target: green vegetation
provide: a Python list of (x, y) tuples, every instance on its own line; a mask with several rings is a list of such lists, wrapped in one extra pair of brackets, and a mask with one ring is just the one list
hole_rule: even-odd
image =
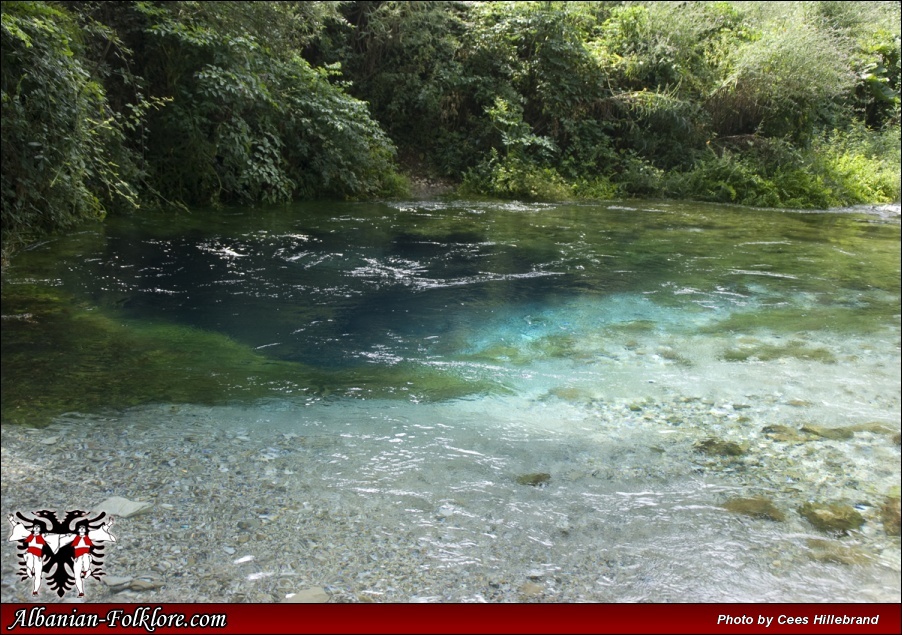
[(124, 143), (126, 120), (112, 116), (102, 84), (90, 71), (84, 39), (93, 36), (115, 38), (109, 29), (93, 24), (83, 30), (74, 16), (64, 9), (45, 3), (4, 3), (2, 7), (2, 98), (0, 194), (2, 198), (2, 226), (4, 235), (23, 229), (42, 231), (68, 228), (83, 219), (100, 216), (113, 199), (135, 203), (135, 193), (129, 182), (131, 161), (120, 158), (127, 153)]
[(593, 2), (355, 3), (346, 16), (354, 28), (352, 54), (343, 59), (354, 93), (372, 104), (374, 116), (386, 126), (404, 156), (437, 173), (464, 180), (462, 193), (537, 199), (661, 196), (769, 206), (812, 207), (899, 200), (899, 7), (890, 3)]
[(365, 197), (393, 193), (404, 184), (394, 170), (394, 146), (368, 112), (367, 104), (346, 93), (333, 66), (313, 67), (300, 53), (329, 19), (339, 19), (333, 3), (129, 2), (2, 2), (2, 224), (4, 245), (45, 231), (70, 227), (78, 221), (145, 204), (174, 206), (287, 201), (308, 197)]
[(534, 199), (669, 197), (762, 206), (821, 207), (900, 200), (900, 11), (898, 3), (876, 2), (338, 2), (3, 2), (2, 7), (2, 228), (4, 245), (140, 205), (171, 207), (286, 201), (315, 197), (358, 198), (402, 194), (408, 186), (397, 165), (416, 175), (440, 176), (462, 183), (461, 194)]

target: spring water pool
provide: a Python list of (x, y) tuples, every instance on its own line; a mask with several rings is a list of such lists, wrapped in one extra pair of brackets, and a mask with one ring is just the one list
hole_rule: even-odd
[[(311, 203), (275, 209), (119, 217), (34, 246), (14, 258), (3, 274), (3, 498), (6, 511), (93, 505), (112, 495), (154, 502), (151, 512), (121, 521), (124, 539), (107, 558), (107, 570), (155, 575), (153, 588), (121, 591), (157, 601), (274, 601), (306, 585), (322, 586), (338, 601), (899, 602), (900, 539), (886, 515), (900, 484), (900, 227), (898, 207), (802, 212), (665, 202), (598, 205), (409, 201), (386, 203)], [(817, 527), (800, 512), (806, 503), (839, 504), (860, 514), (864, 524), (844, 534)], [(9, 551), (3, 565), (3, 599), (24, 596)], [(736, 512), (735, 499), (767, 500), (772, 514)], [(193, 556), (189, 545), (199, 540), (217, 546)], [(259, 540), (278, 530), (278, 551)]]

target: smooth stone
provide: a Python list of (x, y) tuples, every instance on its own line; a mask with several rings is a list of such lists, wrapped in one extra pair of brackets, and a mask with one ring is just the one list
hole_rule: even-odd
[(130, 577), (117, 576), (103, 575), (101, 579), (104, 585), (105, 585), (113, 590), (119, 589), (123, 589), (129, 585), (134, 578)]
[(129, 590), (140, 591), (145, 591), (157, 589), (163, 586), (163, 582), (158, 580), (144, 579), (134, 579), (129, 585)]
[(887, 534), (899, 536), (902, 535), (902, 528), (900, 528), (900, 497), (888, 497), (880, 509), (880, 516)]
[(242, 520), (237, 523), (237, 528), (242, 531), (251, 531), (256, 529), (260, 527), (263, 523), (258, 519), (252, 519), (248, 520)]
[(775, 441), (790, 443), (798, 443), (808, 441), (811, 437), (791, 427), (777, 424), (763, 427), (762, 431), (766, 436)]
[(872, 562), (872, 558), (863, 550), (857, 547), (844, 545), (834, 541), (818, 539), (808, 539), (807, 544), (812, 550), (809, 555), (815, 561), (836, 563), (848, 565), (861, 565)]
[(327, 603), (330, 599), (330, 595), (321, 587), (310, 587), (289, 595), (282, 600), (282, 603)]
[(866, 522), (859, 512), (849, 505), (838, 503), (809, 503), (804, 504), (798, 509), (799, 513), (819, 530), (835, 533), (846, 534), (849, 530), (858, 528)]
[(845, 440), (853, 438), (854, 434), (853, 431), (847, 428), (829, 428), (821, 426), (809, 425), (803, 425), (799, 430), (824, 438), (834, 440)]
[(103, 511), (116, 518), (128, 518), (145, 512), (153, 507), (153, 503), (141, 501), (133, 501), (120, 497), (112, 497), (107, 499), (95, 507), (95, 511)]
[(519, 589), (520, 593), (524, 596), (529, 597), (535, 597), (544, 594), (544, 587), (541, 585), (534, 582), (525, 582)]
[(48, 437), (44, 438), (39, 442), (42, 444), (47, 445), (51, 445), (55, 444), (59, 441), (59, 437), (55, 436), (51, 436), (53, 437)]
[(545, 395), (549, 397), (556, 397), (563, 400), (570, 401), (576, 401), (587, 400), (590, 396), (586, 391), (578, 388), (568, 387), (556, 387), (549, 390)]
[(455, 513), (455, 509), (452, 505), (445, 503), (437, 510), (436, 517), (440, 519), (447, 518), (451, 516)]
[(877, 434), (890, 434), (894, 431), (881, 422), (874, 421), (850, 426), (846, 429), (852, 430), (854, 432), (869, 432)]
[(729, 511), (745, 515), (755, 518), (761, 518), (779, 522), (785, 520), (785, 514), (774, 505), (772, 501), (764, 497), (753, 497), (749, 498), (735, 498), (729, 500), (722, 506)]
[(536, 487), (546, 484), (550, 481), (551, 475), (547, 473), (531, 473), (518, 476), (516, 480), (518, 484)]
[(709, 438), (695, 443), (693, 447), (697, 451), (705, 453), (709, 455), (730, 456), (742, 456), (745, 452), (741, 446), (735, 443), (712, 438)]

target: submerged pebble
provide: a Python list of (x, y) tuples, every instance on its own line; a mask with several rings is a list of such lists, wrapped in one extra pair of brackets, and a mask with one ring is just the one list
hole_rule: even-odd
[(841, 503), (823, 503), (809, 502), (802, 505), (797, 511), (813, 525), (820, 530), (833, 533), (846, 534), (851, 530), (858, 529), (864, 524), (865, 520), (859, 512), (852, 506)]
[(771, 425), (763, 427), (762, 431), (767, 437), (779, 442), (792, 443), (799, 443), (807, 441), (811, 439), (811, 435), (804, 433), (789, 426), (781, 425)]
[(845, 440), (853, 438), (853, 430), (842, 427), (829, 428), (829, 427), (806, 424), (800, 428), (801, 432), (812, 434), (826, 439), (841, 440)]
[(749, 498), (733, 498), (724, 503), (724, 508), (729, 511), (753, 517), (776, 521), (781, 521), (785, 520), (785, 514), (770, 500), (764, 497), (753, 497)]
[(811, 549), (810, 556), (814, 561), (830, 562), (848, 565), (865, 565), (873, 561), (873, 556), (869, 555), (866, 551), (857, 546), (846, 545), (834, 540), (831, 541), (819, 539), (809, 539), (805, 542)]
[(311, 587), (292, 593), (288, 593), (282, 601), (284, 603), (326, 603), (330, 601), (330, 595), (321, 587)]
[(530, 485), (528, 486), (538, 487), (546, 485), (551, 480), (551, 475), (547, 473), (527, 473), (529, 474), (524, 474), (517, 477), (517, 482), (522, 485)]
[(537, 598), (545, 592), (545, 588), (540, 584), (533, 582), (527, 582), (520, 586), (519, 591), (522, 596), (527, 599)]
[(899, 536), (902, 532), (902, 523), (900, 523), (900, 497), (888, 497), (881, 507), (880, 514), (883, 525), (887, 534)]
[(709, 455), (731, 457), (741, 456), (745, 454), (745, 450), (739, 444), (732, 442), (714, 438), (708, 438), (696, 443), (693, 447), (698, 451)]
[(148, 511), (153, 507), (153, 503), (142, 501), (134, 501), (121, 497), (115, 496), (106, 499), (94, 507), (95, 511), (103, 511), (115, 518), (129, 518)]

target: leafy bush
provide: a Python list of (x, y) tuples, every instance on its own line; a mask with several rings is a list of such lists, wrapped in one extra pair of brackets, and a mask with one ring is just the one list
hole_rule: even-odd
[(314, 44), (327, 22), (341, 19), (334, 3), (198, 3), (96, 3), (3, 2), (2, 13), (2, 219), (4, 246), (17, 235), (58, 230), (126, 204), (135, 207), (143, 200), (191, 203), (282, 201), (311, 196), (363, 197), (402, 193), (406, 183), (394, 170), (395, 146), (369, 114), (367, 104), (348, 95), (336, 68), (314, 68), (295, 51)]
[(109, 206), (122, 203), (136, 205), (136, 192), (130, 182), (131, 158), (123, 147), (124, 131), (121, 122), (110, 109), (103, 86), (93, 77), (84, 57), (83, 33), (76, 20), (65, 9), (38, 2), (2, 2), (2, 94), (2, 104), (0, 192), (2, 196), (3, 245), (35, 233), (70, 227), (85, 219), (102, 217)]
[(882, 29), (868, 34), (862, 41), (855, 60), (855, 66), (859, 81), (855, 91), (855, 105), (861, 111), (863, 123), (876, 129), (883, 126), (900, 126), (900, 86), (902, 86), (902, 70), (900, 70), (900, 59), (902, 55), (900, 36)]
[(822, 136), (813, 144), (811, 152), (813, 167), (836, 194), (839, 204), (845, 204), (900, 201), (900, 166), (902, 149), (898, 127), (879, 132), (868, 131), (862, 125), (845, 131), (835, 130)]
[(653, 197), (660, 196), (662, 192), (662, 181), (664, 177), (664, 172), (636, 153), (630, 152), (623, 157), (621, 171), (612, 178), (619, 191), (628, 196), (645, 197)]
[(830, 111), (834, 100), (849, 92), (856, 81), (850, 67), (849, 51), (835, 35), (804, 23), (797, 23), (790, 26), (766, 25), (754, 40), (736, 49), (723, 64), (725, 77), (708, 103), (719, 134), (759, 133), (768, 136), (802, 139), (820, 121), (830, 121)]
[(574, 196), (571, 188), (553, 168), (539, 166), (516, 155), (512, 155), (502, 158), (493, 150), (490, 155), (489, 159), (466, 173), (459, 193), (466, 195), (487, 195), (501, 198), (535, 200), (566, 200)]
[(601, 201), (602, 200), (611, 200), (623, 197), (623, 191), (607, 177), (603, 176), (599, 176), (594, 178), (589, 177), (577, 180), (573, 185), (573, 192), (576, 198), (580, 199)]
[(393, 174), (394, 146), (369, 114), (365, 103), (350, 96), (330, 81), (338, 72), (327, 68), (315, 69), (299, 55), (262, 46), (257, 36), (227, 12), (235, 11), (234, 3), (213, 3), (199, 7), (186, 3), (193, 12), (177, 11), (179, 2), (162, 6), (140, 7), (148, 23), (144, 29), (145, 57), (157, 63), (143, 68), (150, 87), (173, 98), (171, 106), (150, 118), (151, 138), (147, 153), (157, 182), (190, 203), (280, 201), (301, 197), (328, 196), (350, 197), (371, 196), (386, 192), (383, 178)]
[(874, 133), (860, 125), (845, 131), (834, 131), (821, 135), (808, 149), (800, 150), (785, 142), (760, 138), (747, 141), (752, 147), (740, 153), (726, 147), (718, 153), (712, 150), (701, 156), (690, 170), (670, 173), (665, 179), (667, 196), (759, 206), (793, 208), (826, 208), (852, 204), (899, 201), (900, 192), (900, 140), (898, 128)]
[(344, 31), (349, 40), (348, 51), (340, 61), (353, 81), (348, 90), (369, 102), (374, 116), (391, 136), (408, 155), (436, 158), (436, 149), (445, 146), (437, 132), (457, 115), (454, 91), (461, 77), (460, 64), (455, 55), (460, 47), (459, 39), (465, 27), (462, 18), (462, 8), (454, 2), (405, 2), (390, 1), (374, 3), (345, 3), (345, 17), (353, 28)]

